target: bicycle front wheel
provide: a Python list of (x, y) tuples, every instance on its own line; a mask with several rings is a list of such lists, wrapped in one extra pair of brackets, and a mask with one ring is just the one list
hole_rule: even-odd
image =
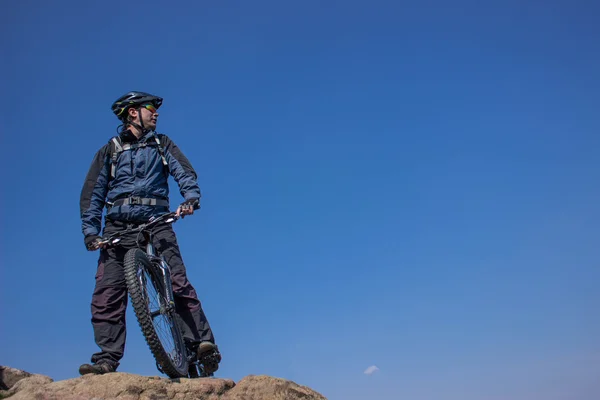
[(161, 371), (171, 378), (186, 377), (188, 373), (188, 363), (184, 340), (179, 324), (179, 319), (175, 312), (175, 306), (168, 304), (164, 286), (157, 267), (153, 266), (146, 253), (139, 249), (131, 249), (126, 253), (124, 261), (124, 269), (126, 281), (133, 308), (145, 339)]

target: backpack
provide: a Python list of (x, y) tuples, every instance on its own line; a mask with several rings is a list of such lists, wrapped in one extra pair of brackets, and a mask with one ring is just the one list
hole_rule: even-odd
[(112, 143), (111, 150), (111, 162), (110, 179), (114, 179), (116, 175), (116, 171), (118, 158), (120, 154), (124, 151), (131, 150), (138, 148), (152, 146), (157, 146), (159, 152), (164, 166), (164, 170), (167, 175), (169, 174), (169, 170), (168, 163), (166, 159), (163, 146), (160, 141), (157, 135), (153, 135), (154, 142), (150, 141), (149, 142), (137, 143), (132, 144), (128, 143), (122, 144), (120, 137), (116, 136), (112, 138), (109, 143)]

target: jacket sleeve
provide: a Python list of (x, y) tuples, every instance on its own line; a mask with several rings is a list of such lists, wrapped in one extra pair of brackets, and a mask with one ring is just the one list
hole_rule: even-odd
[(170, 138), (165, 135), (161, 134), (160, 139), (164, 146), (165, 152), (165, 157), (167, 161), (170, 173), (174, 178), (179, 187), (181, 194), (185, 200), (196, 199), (200, 199), (201, 194), (197, 178), (197, 174), (191, 163), (182, 152), (179, 148)]
[(100, 149), (95, 155), (87, 174), (81, 193), (80, 200), (80, 214), (82, 222), (82, 232), (84, 236), (93, 235), (99, 235), (101, 231), (102, 214), (108, 189), (110, 147), (108, 143)]

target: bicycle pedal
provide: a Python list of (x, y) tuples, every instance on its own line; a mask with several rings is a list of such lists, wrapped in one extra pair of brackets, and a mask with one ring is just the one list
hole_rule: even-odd
[(199, 361), (204, 362), (204, 361), (211, 362), (215, 362), (219, 363), (221, 361), (222, 357), (220, 353), (215, 349), (202, 355)]
[(218, 370), (222, 357), (220, 353), (216, 349), (202, 355), (201, 359), (197, 360), (203, 365), (203, 371), (210, 376), (216, 371)]

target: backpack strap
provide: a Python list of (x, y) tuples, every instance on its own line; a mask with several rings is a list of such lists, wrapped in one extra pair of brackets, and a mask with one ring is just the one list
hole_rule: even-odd
[(118, 137), (114, 137), (110, 140), (114, 145), (112, 149), (111, 164), (111, 168), (110, 179), (114, 179), (116, 175), (116, 167), (119, 154), (124, 150), (122, 146)]
[(168, 163), (166, 159), (163, 147), (157, 135), (153, 135), (155, 140), (158, 145), (158, 150), (161, 156), (163, 163), (168, 172)]
[[(141, 147), (152, 146), (152, 144), (144, 142), (145, 143), (139, 143), (131, 144), (129, 143), (121, 144), (120, 137), (116, 136), (110, 140), (115, 145), (111, 147), (111, 166), (110, 179), (114, 179), (116, 175), (117, 162), (119, 156), (123, 151), (136, 149)], [(163, 147), (157, 135), (153, 135), (155, 141), (164, 166), (166, 175), (169, 176), (169, 169), (168, 164)]]

